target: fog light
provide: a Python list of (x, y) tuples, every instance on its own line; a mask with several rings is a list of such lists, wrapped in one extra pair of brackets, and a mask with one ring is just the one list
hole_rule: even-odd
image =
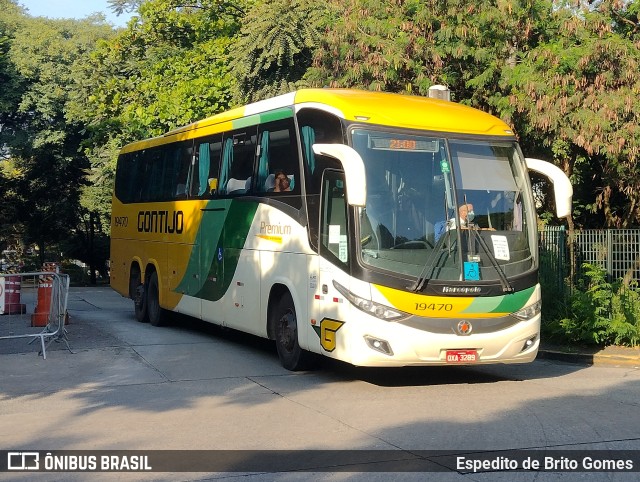
[(534, 336), (526, 340), (521, 350), (521, 352), (528, 350), (533, 347), (536, 341), (537, 337), (537, 335), (534, 335)]
[(370, 348), (374, 350), (382, 353), (386, 355), (393, 356), (393, 352), (388, 342), (387, 341), (375, 338), (368, 335), (364, 336), (365, 341)]

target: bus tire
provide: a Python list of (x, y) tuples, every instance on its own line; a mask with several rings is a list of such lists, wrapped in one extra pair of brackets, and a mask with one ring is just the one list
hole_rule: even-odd
[(151, 325), (156, 326), (161, 326), (165, 325), (168, 317), (167, 315), (167, 311), (160, 306), (159, 297), (159, 289), (157, 272), (153, 272), (150, 277), (146, 295), (146, 299), (148, 318)]
[(304, 370), (307, 368), (309, 360), (309, 354), (300, 348), (298, 338), (297, 319), (294, 305), (292, 297), (290, 293), (286, 292), (279, 301), (274, 312), (274, 320), (275, 326), (274, 333), (278, 355), (282, 366), (288, 370), (295, 371)]
[(136, 320), (143, 323), (149, 322), (147, 304), (147, 296), (145, 286), (141, 282), (140, 273), (136, 272), (137, 276), (133, 273), (130, 282), (130, 290), (134, 303), (134, 311)]

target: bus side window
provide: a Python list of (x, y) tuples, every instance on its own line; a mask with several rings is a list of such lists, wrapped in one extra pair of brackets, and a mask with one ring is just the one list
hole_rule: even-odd
[(146, 173), (143, 180), (143, 185), (141, 193), (141, 202), (158, 201), (162, 201), (162, 194), (163, 162), (163, 153), (161, 148), (151, 148), (144, 151), (143, 155), (144, 163), (146, 166)]
[[(163, 180), (161, 198), (162, 201), (168, 201), (176, 199), (185, 199), (187, 192), (186, 182), (188, 166), (189, 162), (186, 158), (190, 156), (191, 149), (190, 148), (191, 142), (186, 142), (182, 143), (165, 145), (162, 149)], [(176, 181), (179, 179), (183, 179), (183, 181)]]
[(251, 127), (246, 129), (233, 131), (224, 136), (221, 172), (218, 187), (220, 194), (244, 194), (251, 189), (253, 169), (256, 152), (256, 134), (255, 127)]
[(145, 166), (141, 152), (133, 152), (131, 153), (121, 154), (118, 159), (116, 174), (116, 196), (122, 203), (131, 203), (140, 201), (141, 195), (142, 181), (145, 175)]
[(196, 159), (194, 166), (194, 176), (197, 177), (197, 190), (194, 189), (194, 196), (202, 198), (206, 198), (217, 193), (219, 176), (220, 161), (222, 150), (222, 136), (218, 135), (207, 139), (196, 145), (195, 151)]
[(276, 174), (285, 175), (289, 180), (288, 192), (300, 193), (300, 165), (297, 148), (293, 118), (288, 118), (259, 125), (260, 141), (258, 163), (256, 173), (256, 188), (258, 192), (276, 193), (285, 192), (277, 189)]
[(191, 156), (188, 152), (180, 155), (176, 152), (177, 160), (177, 174), (173, 179), (175, 183), (173, 187), (173, 199), (179, 200), (188, 198), (187, 197), (189, 182), (189, 173), (191, 162)]

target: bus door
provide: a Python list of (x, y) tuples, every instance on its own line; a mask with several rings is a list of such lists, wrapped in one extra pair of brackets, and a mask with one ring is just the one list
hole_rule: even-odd
[(199, 289), (197, 295), (201, 302), (202, 319), (219, 324), (224, 323), (225, 315), (222, 300), (225, 294), (226, 288), (224, 267), (225, 263), (224, 227), (231, 200), (223, 199), (209, 201), (202, 209), (202, 219), (198, 233), (199, 261), (199, 269), (198, 273)]
[(258, 331), (260, 306), (260, 287), (261, 273), (260, 252), (247, 246), (249, 232), (255, 217), (257, 205), (254, 201), (241, 200), (226, 200), (229, 204), (223, 231), (222, 250), (218, 249), (215, 262), (223, 262), (223, 274), (221, 288), (225, 290), (222, 299), (224, 314), (224, 325), (252, 333), (263, 333)]
[(260, 286), (260, 252), (256, 250), (251, 250), (234, 247), (226, 248), (225, 269), (232, 269), (234, 273), (227, 293), (224, 298), (225, 326), (256, 334), (263, 334), (263, 330), (259, 330)]
[(200, 301), (191, 297), (195, 296), (200, 286), (198, 267), (200, 254), (198, 238), (195, 238), (194, 244), (182, 243), (171, 243), (167, 245), (167, 271), (169, 278), (169, 289), (172, 295), (187, 295), (188, 297), (181, 296), (177, 299), (180, 301), (175, 309), (176, 311), (196, 317), (200, 317), (201, 313)]
[(225, 325), (251, 333), (257, 333), (260, 303), (260, 257), (258, 251), (246, 247), (249, 233), (254, 221), (258, 204), (254, 201), (248, 200), (247, 196), (255, 191), (255, 167), (257, 152), (257, 126), (244, 127), (225, 134), (223, 153), (222, 178), (226, 179), (226, 194), (230, 197), (228, 211), (223, 234), (223, 252), (216, 255), (223, 258), (224, 282), (227, 290), (222, 299)]

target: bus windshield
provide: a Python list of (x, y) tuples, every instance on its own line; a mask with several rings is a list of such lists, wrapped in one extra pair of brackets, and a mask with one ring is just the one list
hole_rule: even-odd
[(492, 281), (508, 284), (507, 279), (524, 273), (536, 267), (535, 248), (535, 221), (532, 200), (528, 193), (528, 178), (515, 141), (462, 140), (369, 129), (354, 129), (352, 133), (353, 146), (363, 159), (366, 171), (367, 194), (366, 207), (359, 209), (358, 219), (362, 262), (370, 268), (427, 280)]

